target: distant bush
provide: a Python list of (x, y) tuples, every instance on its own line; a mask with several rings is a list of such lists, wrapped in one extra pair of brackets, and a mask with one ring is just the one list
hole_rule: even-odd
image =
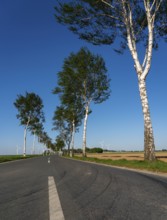
[[(89, 153), (103, 153), (103, 149), (101, 148), (86, 148), (86, 152)], [(75, 148), (77, 149), (73, 149), (73, 153), (78, 154), (82, 154), (82, 149), (80, 148)], [(64, 155), (68, 154), (68, 150), (67, 149), (63, 149)]]
[(103, 149), (102, 148), (98, 148), (94, 147), (96, 148), (86, 148), (86, 152), (89, 153), (103, 153)]
[(79, 149), (74, 149), (74, 153), (82, 153), (82, 149), (78, 148)]

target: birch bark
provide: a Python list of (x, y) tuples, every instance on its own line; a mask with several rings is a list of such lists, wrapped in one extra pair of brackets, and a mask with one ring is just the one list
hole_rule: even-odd
[(74, 119), (72, 124), (73, 126), (72, 131), (72, 135), (70, 147), (70, 157), (73, 157), (74, 151), (73, 153), (74, 147), (74, 143), (75, 129), (75, 124)]
[(156, 159), (155, 154), (155, 149), (154, 140), (152, 124), (151, 120), (149, 107), (147, 93), (146, 88), (146, 84), (145, 80), (144, 80), (139, 77), (138, 81), (139, 85), (139, 89), (142, 106), (143, 113), (144, 119), (144, 156), (145, 160), (149, 160), (152, 161)]
[(27, 125), (24, 130), (24, 140), (23, 151), (23, 155), (25, 158), (26, 154), (26, 143), (27, 129)]
[(87, 104), (87, 106), (85, 108), (86, 111), (85, 112), (84, 124), (83, 131), (83, 157), (86, 157), (86, 136), (87, 124), (89, 109), (89, 104)]
[(125, 18), (125, 24), (127, 32), (127, 41), (130, 52), (132, 57), (134, 61), (134, 65), (138, 77), (138, 81), (140, 96), (142, 106), (144, 121), (144, 156), (145, 160), (149, 160), (152, 161), (156, 159), (155, 154), (155, 149), (153, 131), (149, 107), (147, 94), (146, 87), (146, 78), (149, 72), (151, 65), (152, 56), (153, 42), (153, 34), (154, 24), (155, 12), (152, 16), (151, 12), (152, 8), (150, 5), (149, 1), (144, 1), (144, 5), (146, 13), (148, 25), (148, 43), (145, 54), (144, 60), (142, 66), (139, 60), (138, 55), (136, 44), (135, 34), (133, 25), (133, 21), (131, 7), (128, 7), (128, 11), (127, 11), (124, 0), (122, 0), (123, 9)]
[(28, 120), (24, 130), (24, 140), (23, 151), (23, 155), (25, 158), (26, 154), (26, 142), (27, 132), (28, 126), (30, 122), (30, 118), (28, 118)]
[(32, 149), (32, 153), (35, 154), (35, 143), (36, 135), (34, 131), (33, 145)]

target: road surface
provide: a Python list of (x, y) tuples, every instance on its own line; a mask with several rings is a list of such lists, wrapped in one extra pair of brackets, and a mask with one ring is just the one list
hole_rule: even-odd
[[(167, 178), (124, 170), (66, 159), (51, 155), (50, 159), (43, 157), (8, 163), (0, 164), (0, 220), (63, 220), (61, 219), (70, 220), (167, 220)], [(60, 200), (57, 199), (56, 195)]]

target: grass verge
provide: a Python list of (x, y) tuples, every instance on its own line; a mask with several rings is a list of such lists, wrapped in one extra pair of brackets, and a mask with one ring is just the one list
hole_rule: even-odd
[(21, 155), (0, 155), (0, 163), (12, 161), (16, 160), (25, 159), (36, 157), (41, 156), (39, 155), (28, 155), (25, 157)]
[(87, 161), (104, 164), (116, 166), (123, 167), (131, 168), (133, 169), (146, 170), (150, 171), (157, 172), (167, 173), (167, 163), (159, 160), (154, 161), (154, 162), (134, 160), (130, 160), (122, 159), (118, 160), (106, 159), (93, 158), (89, 157), (84, 158), (82, 157), (78, 157), (74, 156), (74, 159), (85, 161)]

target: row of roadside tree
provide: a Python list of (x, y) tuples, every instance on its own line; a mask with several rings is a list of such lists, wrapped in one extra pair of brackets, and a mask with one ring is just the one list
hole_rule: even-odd
[[(26, 92), (25, 96), (23, 95), (19, 95), (13, 105), (17, 108), (18, 112), (16, 116), (20, 121), (20, 125), (24, 126), (24, 138), (23, 151), (23, 155), (26, 156), (26, 145), (27, 131), (31, 131), (29, 132), (34, 135), (34, 139), (35, 141), (35, 136), (37, 136), (39, 142), (44, 144), (45, 146), (49, 148), (53, 148), (53, 145), (51, 139), (47, 133), (45, 132), (43, 124), (45, 120), (43, 109), (43, 102), (41, 98), (36, 94), (34, 93), (30, 93)], [(35, 144), (33, 141), (33, 153), (35, 153)]]
[(53, 91), (54, 94), (58, 94), (60, 99), (60, 106), (57, 106), (56, 110), (55, 110), (53, 119), (54, 123), (54, 129), (59, 131), (58, 139), (63, 141), (68, 148), (68, 153), (73, 157), (74, 147), (74, 141), (75, 133), (79, 130), (79, 126), (83, 123), (83, 136), (82, 153), (85, 158), (86, 154), (86, 146), (87, 148), (86, 139), (87, 122), (89, 114), (93, 112), (90, 107), (92, 103), (99, 104), (103, 102), (109, 98), (110, 94), (110, 80), (107, 74), (107, 70), (103, 59), (100, 55), (96, 55), (92, 53), (86, 48), (81, 48), (76, 54), (72, 53), (65, 59), (63, 64), (62, 71), (58, 72), (58, 85)]
[[(53, 117), (53, 129), (59, 131), (54, 144), (45, 131), (43, 124), (45, 120), (43, 109), (43, 103), (41, 98), (37, 94), (26, 92), (25, 96), (19, 94), (14, 104), (18, 111), (17, 117), (20, 121), (20, 124), (24, 126), (24, 136), (23, 155), (26, 156), (26, 144), (27, 130), (31, 132), (33, 135), (38, 137), (39, 142), (43, 143), (47, 148), (51, 148), (53, 150), (62, 150), (66, 145), (70, 156), (73, 156), (74, 150), (74, 138), (76, 133), (83, 122), (83, 142), (82, 153), (85, 157), (87, 148), (86, 139), (87, 122), (89, 114), (93, 112), (90, 107), (92, 103), (100, 104), (110, 97), (110, 80), (107, 74), (107, 70), (103, 58), (99, 55), (92, 54), (87, 48), (81, 48), (77, 54), (71, 53), (68, 58), (65, 59), (63, 64), (62, 71), (58, 72), (58, 84), (53, 91), (54, 94), (58, 94), (60, 99), (60, 106), (57, 106)], [(33, 154), (35, 150), (35, 147), (33, 143)]]
[[(57, 1), (55, 8), (56, 13), (55, 15), (57, 22), (66, 25), (70, 31), (77, 35), (81, 39), (85, 40), (95, 45), (111, 45), (120, 42), (120, 48), (115, 51), (121, 54), (127, 49), (131, 55), (138, 81), (139, 92), (142, 106), (144, 123), (144, 156), (145, 160), (152, 161), (156, 159), (155, 152), (154, 136), (146, 87), (146, 80), (151, 68), (153, 49), (158, 49), (158, 44), (160, 39), (167, 41), (167, 0), (161, 0), (96, 0), (95, 1), (89, 0), (66, 1)], [(91, 103), (98, 104), (106, 100), (110, 95), (109, 79), (107, 75), (107, 71), (104, 60), (101, 56), (92, 54), (87, 48), (81, 48), (77, 54), (71, 53), (69, 57), (64, 60), (63, 70), (58, 73), (58, 85), (53, 91), (54, 94), (58, 94), (60, 99), (60, 105), (55, 109), (53, 120), (54, 128), (60, 132), (57, 138), (57, 146), (62, 147), (67, 144), (70, 155), (73, 156), (74, 140), (74, 135), (83, 121), (84, 126), (83, 133), (83, 146), (82, 150), (83, 156), (86, 156), (86, 132), (88, 115), (92, 112), (90, 108)], [(21, 124), (25, 124), (25, 135), (28, 127), (33, 134), (37, 129), (39, 133), (40, 141), (43, 133), (45, 137), (41, 123), (43, 119), (42, 113), (39, 121), (38, 115), (30, 114), (23, 121), (24, 115), (20, 115), (21, 106), (16, 101), (15, 105), (20, 112), (17, 117), (21, 119)], [(22, 99), (21, 95), (18, 99)], [(33, 120), (37, 120), (35, 124)]]

